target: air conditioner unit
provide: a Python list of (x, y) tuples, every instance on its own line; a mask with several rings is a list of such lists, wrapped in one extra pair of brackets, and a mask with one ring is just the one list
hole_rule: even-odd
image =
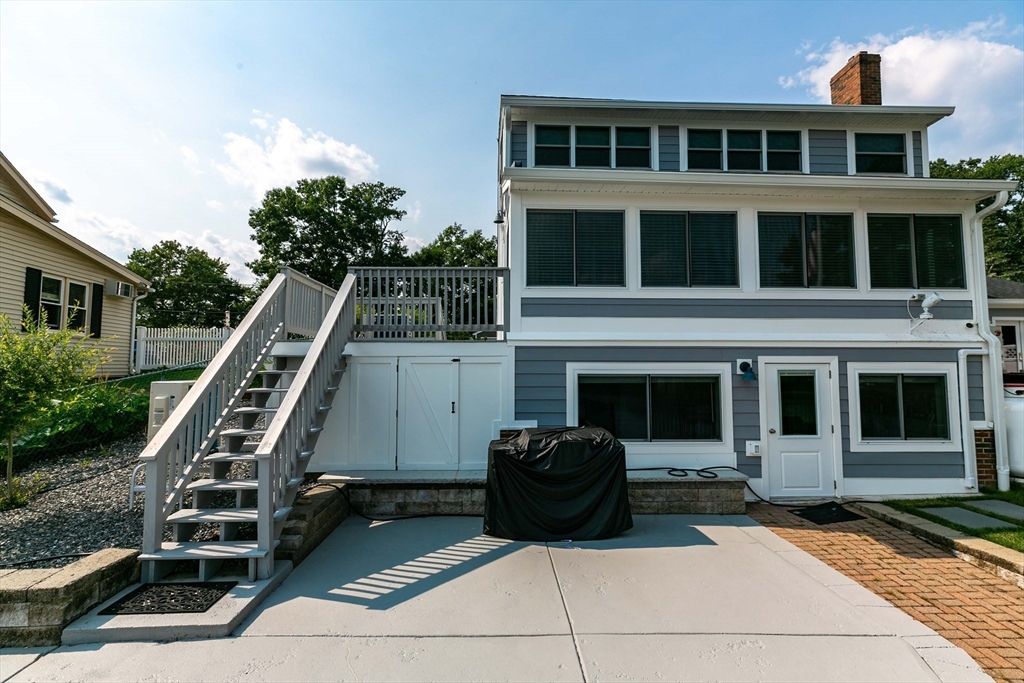
[(134, 285), (130, 283), (112, 280), (107, 280), (105, 284), (104, 293), (108, 296), (112, 296), (124, 298), (132, 298), (134, 295)]
[(195, 383), (195, 379), (185, 381), (160, 381), (152, 382), (150, 386), (150, 396), (149, 415), (147, 431), (147, 442), (152, 439), (169, 416), (181, 401), (187, 392)]

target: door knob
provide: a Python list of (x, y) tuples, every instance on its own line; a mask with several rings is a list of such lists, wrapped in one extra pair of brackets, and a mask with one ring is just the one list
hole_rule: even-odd
[(773, 428), (771, 428), (768, 430), (769, 434), (775, 434), (776, 432), (777, 431)]

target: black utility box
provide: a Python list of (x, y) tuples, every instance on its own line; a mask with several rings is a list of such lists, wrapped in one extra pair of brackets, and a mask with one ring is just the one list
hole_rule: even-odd
[(607, 431), (600, 428), (524, 429), (510, 438), (492, 441), (489, 446), (484, 521), (484, 533), (496, 537), (526, 541), (592, 540), (615, 536), (633, 527), (628, 497), (624, 446)]

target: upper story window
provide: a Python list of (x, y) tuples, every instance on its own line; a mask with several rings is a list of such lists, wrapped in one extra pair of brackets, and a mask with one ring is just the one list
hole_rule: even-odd
[(555, 211), (527, 210), (526, 243), (526, 286), (624, 286), (624, 215), (620, 211)]
[(644, 127), (616, 127), (615, 131), (616, 143), (616, 157), (615, 164), (616, 168), (651, 168), (651, 129)]
[(907, 174), (906, 146), (906, 138), (904, 134), (855, 133), (856, 173)]
[(728, 144), (728, 170), (733, 171), (762, 171), (761, 144), (761, 130), (729, 130), (727, 134)]
[(576, 167), (590, 167), (611, 168), (611, 129), (607, 127), (576, 126), (576, 154), (575, 163)]
[(736, 214), (728, 213), (640, 212), (641, 287), (686, 287), (690, 286), (733, 287), (738, 286)]
[(694, 130), (687, 130), (688, 148), (687, 163), (689, 170), (722, 170), (723, 166), (722, 147), (722, 130)]
[(868, 215), (868, 233), (871, 288), (966, 288), (963, 251), (961, 219), (960, 215)]
[(535, 129), (536, 138), (534, 162), (536, 166), (560, 166), (567, 167), (571, 165), (570, 126), (546, 126), (538, 125)]
[(767, 171), (798, 172), (802, 171), (801, 146), (801, 133), (797, 131), (767, 131), (766, 135), (767, 143)]
[(856, 287), (852, 215), (838, 214), (790, 214), (758, 213), (758, 229), (760, 280), (760, 287), (822, 287), (851, 288)]

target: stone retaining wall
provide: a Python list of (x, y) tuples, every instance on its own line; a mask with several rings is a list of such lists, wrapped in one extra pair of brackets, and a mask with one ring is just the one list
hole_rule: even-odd
[(689, 480), (681, 479), (677, 481), (628, 481), (631, 510), (635, 514), (745, 514), (744, 480), (714, 480), (713, 484), (705, 480), (695, 479)]
[(349, 503), (339, 488), (332, 486), (321, 485), (310, 490), (296, 500), (283, 529), (279, 545), (275, 553), (275, 558), (283, 561), (288, 559), (296, 566), (304, 560), (350, 513)]
[(116, 549), (105, 549), (61, 568), (41, 569), (16, 569), (0, 570), (0, 647), (23, 647), (61, 644), (61, 631), (73, 621), (138, 579), (139, 571), (138, 550)]

